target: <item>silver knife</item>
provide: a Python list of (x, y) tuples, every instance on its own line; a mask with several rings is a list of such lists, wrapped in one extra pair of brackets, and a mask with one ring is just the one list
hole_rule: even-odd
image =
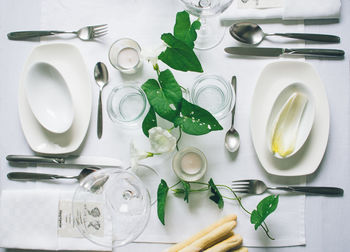
[(9, 155), (5, 157), (9, 162), (14, 163), (28, 165), (48, 165), (48, 164), (56, 166), (90, 166), (113, 167), (124, 166), (120, 160), (114, 158), (104, 157), (79, 156), (57, 157), (47, 157), (31, 155)]
[(277, 57), (284, 54), (291, 55), (301, 55), (313, 57), (339, 58), (343, 58), (345, 53), (343, 50), (333, 49), (325, 49), (303, 48), (296, 48), (292, 49), (282, 48), (278, 48), (256, 47), (228, 47), (224, 49), (226, 53), (232, 54), (250, 56), (258, 56), (273, 57)]

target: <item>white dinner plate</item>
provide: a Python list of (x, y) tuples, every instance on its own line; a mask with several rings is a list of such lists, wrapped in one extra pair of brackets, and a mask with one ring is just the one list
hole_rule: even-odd
[[(78, 149), (85, 137), (88, 129), (91, 115), (92, 105), (92, 88), (87, 70), (83, 59), (79, 51), (75, 46), (67, 44), (46, 44), (35, 48), (29, 57), (25, 65), (20, 79), (18, 103), (20, 121), (26, 140), (33, 151), (44, 154), (64, 154), (73, 152)], [(72, 97), (73, 107), (75, 116), (72, 125), (69, 130), (61, 134), (52, 133), (41, 126), (33, 114), (26, 98), (24, 86), (25, 79), (31, 66), (39, 62), (44, 62), (52, 65), (61, 73), (66, 82)]]
[[(268, 65), (264, 68), (257, 82), (252, 100), (250, 119), (251, 132), (253, 144), (259, 160), (264, 169), (270, 174), (282, 176), (298, 176), (311, 174), (317, 169), (324, 155), (328, 140), (330, 119), (328, 102), (326, 92), (322, 82), (316, 70), (308, 63), (296, 61), (279, 61)], [(270, 112), (274, 103), (281, 91), (289, 85), (296, 82), (304, 83), (313, 95), (315, 108), (315, 115), (313, 127), (307, 140), (301, 149), (294, 155), (285, 159), (279, 159), (273, 156), (266, 143), (266, 127)]]

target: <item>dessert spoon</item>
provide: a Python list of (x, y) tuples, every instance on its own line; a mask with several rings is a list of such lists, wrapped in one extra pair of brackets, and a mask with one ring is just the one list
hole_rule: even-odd
[(240, 145), (240, 138), (239, 134), (235, 128), (234, 127), (234, 120), (236, 105), (236, 82), (236, 76), (233, 76), (232, 79), (231, 83), (233, 87), (235, 98), (235, 104), (232, 110), (232, 120), (231, 127), (227, 132), (225, 136), (225, 145), (226, 149), (230, 152), (236, 152), (238, 149)]
[(101, 62), (98, 62), (95, 66), (94, 71), (94, 75), (96, 82), (99, 87), (98, 109), (97, 128), (98, 139), (99, 138), (101, 138), (103, 129), (103, 124), (102, 105), (102, 91), (104, 87), (108, 84), (108, 72), (107, 68), (105, 64)]

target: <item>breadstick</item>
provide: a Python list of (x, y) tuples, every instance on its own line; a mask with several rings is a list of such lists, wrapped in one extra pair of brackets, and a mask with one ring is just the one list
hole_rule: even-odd
[(181, 252), (197, 252), (201, 251), (205, 249), (211, 245), (219, 241), (224, 238), (227, 234), (229, 234), (236, 225), (236, 221), (230, 221), (220, 226), (215, 229), (189, 245), (178, 251)]
[(248, 252), (248, 248), (244, 247), (239, 247), (241, 248), (235, 249), (231, 252)]
[(207, 234), (216, 228), (222, 225), (227, 222), (231, 221), (235, 221), (237, 218), (238, 217), (234, 214), (233, 214), (226, 216), (223, 218), (204, 229), (194, 235), (186, 240), (175, 245), (166, 250), (166, 252), (177, 252), (183, 248), (189, 245), (200, 238)]
[(236, 234), (211, 247), (204, 251), (205, 252), (225, 252), (241, 245), (243, 240), (241, 236), (242, 235)]

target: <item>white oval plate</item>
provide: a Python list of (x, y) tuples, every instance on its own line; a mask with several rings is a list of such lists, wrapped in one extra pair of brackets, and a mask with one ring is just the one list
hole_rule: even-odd
[[(87, 70), (83, 59), (79, 51), (75, 46), (67, 44), (46, 44), (35, 48), (29, 57), (25, 65), (20, 79), (18, 103), (20, 121), (26, 140), (33, 151), (44, 154), (63, 154), (70, 153), (78, 149), (86, 135), (90, 120), (92, 105), (92, 88)], [(25, 79), (30, 67), (39, 62), (45, 62), (55, 67), (62, 75), (66, 82), (72, 97), (74, 112), (75, 116), (72, 125), (69, 130), (61, 134), (55, 134), (45, 129), (36, 119), (31, 110), (27, 100), (24, 87)]]
[(66, 131), (71, 127), (74, 117), (74, 112), (72, 98), (65, 80), (57, 69), (52, 65), (42, 62), (40, 62), (35, 64), (29, 69), (24, 86), (28, 103), (34, 115), (44, 128), (54, 133), (62, 133)]
[[(310, 64), (304, 62), (292, 61), (279, 61), (268, 65), (264, 68), (259, 78), (253, 95), (251, 108), (250, 121), (251, 132), (253, 144), (258, 157), (261, 164), (268, 173), (281, 176), (298, 176), (311, 174), (317, 169), (324, 155), (327, 146), (329, 131), (330, 116), (327, 96), (322, 82), (318, 74)], [(314, 99), (315, 113), (314, 123), (309, 136), (303, 147), (294, 156), (284, 159), (276, 159), (270, 152), (266, 144), (266, 127), (270, 112), (276, 99), (283, 89), (295, 82), (304, 83), (312, 94)]]

